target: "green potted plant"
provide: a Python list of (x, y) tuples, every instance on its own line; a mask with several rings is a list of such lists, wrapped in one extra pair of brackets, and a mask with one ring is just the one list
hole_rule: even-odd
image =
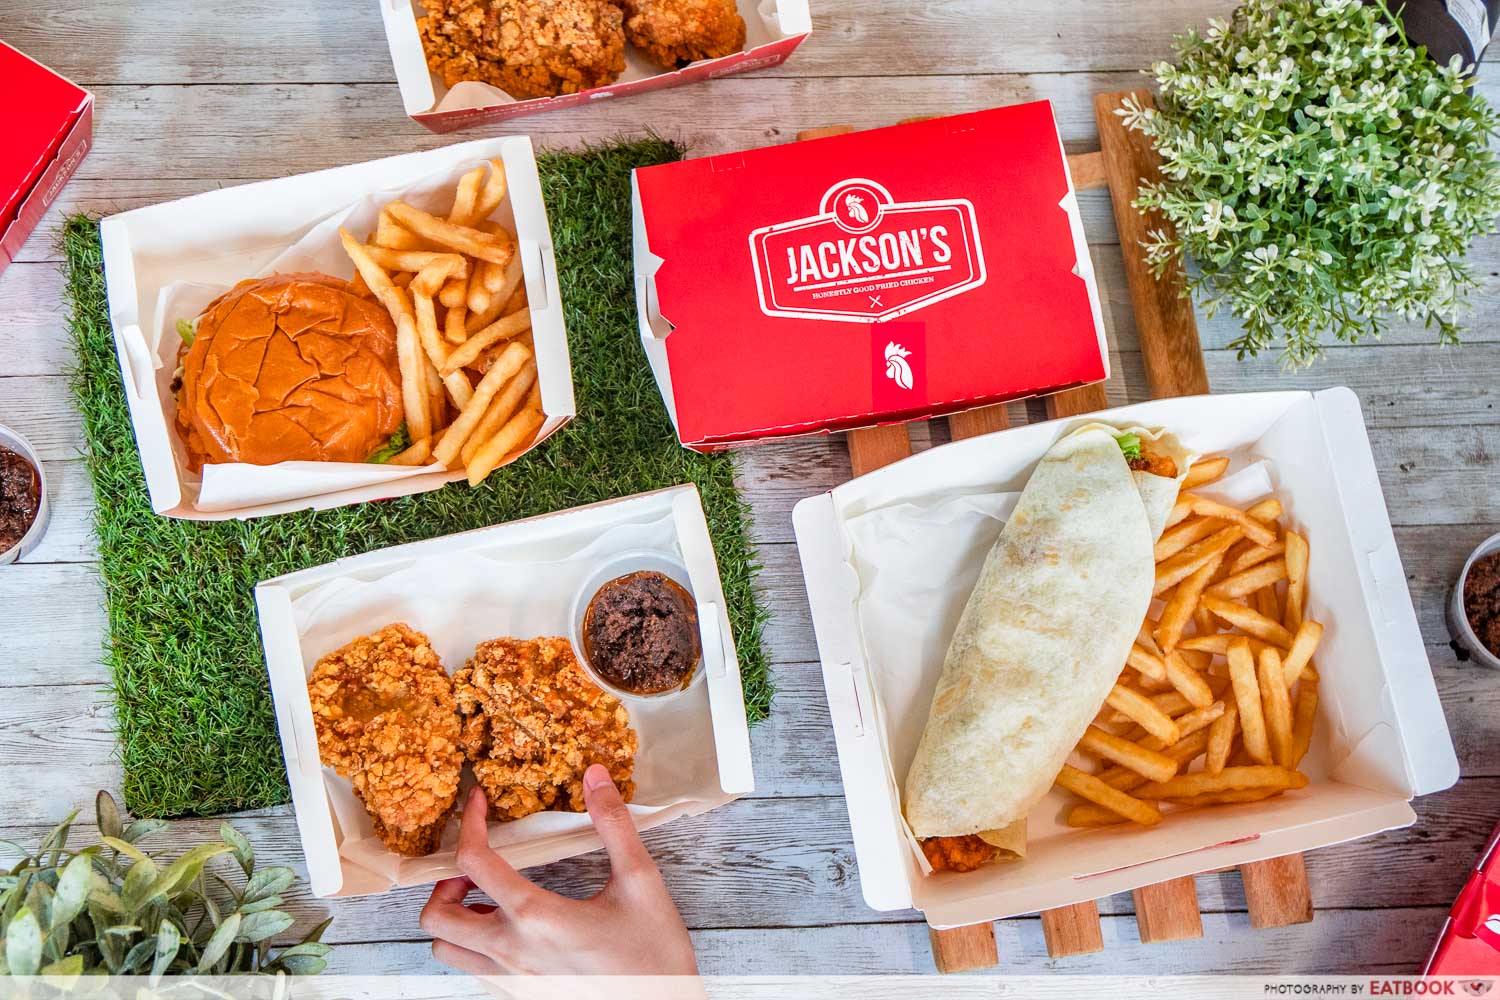
[[(77, 849), (67, 845), (76, 811), (44, 837), (35, 853), (3, 841), (0, 848), (22, 853), (22, 859), (0, 875), (0, 975), (137, 975), (316, 974), (324, 969), (331, 948), (319, 940), (330, 921), (323, 921), (299, 942), (273, 952), (272, 939), (290, 928), (295, 919), (282, 908), (284, 891), (296, 880), (287, 867), (256, 867), (252, 845), (227, 822), (219, 824), (220, 841), (192, 847), (169, 863), (150, 856), (135, 844), (168, 825), (164, 821), (142, 819), (127, 823), (110, 794), (101, 791), (95, 799), (99, 842)], [(232, 855), (233, 864), (209, 866), (218, 855)]]
[(1407, 41), (1400, 22), (1381, 0), (1246, 0), (1227, 22), (1216, 20), (1177, 39), (1177, 60), (1152, 67), (1161, 94), (1154, 108), (1131, 101), (1118, 111), (1127, 126), (1148, 135), (1162, 158), (1162, 180), (1142, 186), (1135, 205), (1165, 216), (1176, 232), (1155, 229), (1144, 246), (1158, 276), (1187, 257), (1187, 286), (1210, 316), (1225, 307), (1241, 320), (1244, 332), (1231, 344), (1244, 358), (1284, 341), (1284, 362), (1306, 366), (1320, 354), (1325, 333), (1348, 343), (1381, 333), (1391, 317), (1424, 320), (1442, 343), (1457, 343), (1467, 293), (1477, 284), (1464, 259), (1472, 239), (1491, 230), (1500, 207), (1500, 178), (1488, 142), (1500, 121), (1487, 101), (1471, 91), (1471, 70), (1457, 57), (1441, 66)]

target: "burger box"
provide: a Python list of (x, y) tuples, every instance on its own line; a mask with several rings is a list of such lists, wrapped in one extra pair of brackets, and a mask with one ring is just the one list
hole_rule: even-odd
[(88, 151), (91, 140), (93, 95), (0, 41), (0, 90), (8, 95), (0, 149), (0, 272), (15, 258), (27, 238)]
[(635, 276), (641, 339), (682, 443), (696, 450), (922, 418), (1099, 381), (1109, 376), (1108, 353), (1097, 288), (1074, 192), (1051, 104), (1038, 102), (640, 169), (633, 174)]
[(401, 96), (407, 114), (432, 132), (443, 133), (538, 112), (573, 107), (592, 102), (752, 71), (781, 64), (811, 32), (811, 17), (807, 0), (738, 0), (738, 9), (748, 28), (744, 51), (723, 57), (698, 61), (672, 72), (653, 65), (626, 43), (626, 68), (614, 83), (572, 94), (519, 100), (488, 83), (466, 80), (448, 89), (441, 78), (429, 71), (416, 20), (426, 13), (418, 0), (381, 0), (380, 6)]
[(275, 272), (320, 271), (349, 280), (355, 269), (338, 242), (338, 226), (346, 223), (359, 237), (372, 228), (377, 207), (399, 196), (421, 209), (447, 214), (455, 184), (463, 172), (494, 157), (505, 163), (510, 193), (493, 217), (514, 231), (523, 267), (545, 421), (533, 448), (573, 418), (575, 407), (570, 363), (551, 234), (528, 136), (477, 141), (219, 190), (108, 217), (100, 225), (109, 309), (128, 403), (154, 512), (171, 517), (200, 520), (255, 517), (303, 509), (320, 509), (428, 491), (466, 478), (463, 470), (326, 462), (287, 462), (266, 467), (235, 463), (206, 467), (202, 476), (191, 474), (175, 423), (175, 401), (170, 388), (181, 342), (174, 321), (197, 316), (211, 301), (241, 279)]
[[(459, 824), (450, 825), (439, 849), (426, 858), (401, 858), (374, 839), (371, 821), (346, 780), (321, 764), (306, 682), (319, 657), (398, 620), (426, 633), (450, 674), (461, 668), (478, 643), (495, 637), (568, 636), (573, 595), (600, 562), (622, 553), (657, 552), (685, 565), (700, 620), (704, 678), (673, 698), (627, 701), (631, 722), (639, 737), (631, 814), (642, 831), (714, 808), (752, 791), (754, 784), (739, 668), (713, 547), (696, 486), (686, 485), (372, 552), (261, 582), (255, 594), (270, 683), (297, 822), (313, 891), (316, 896), (359, 896), (459, 875), (454, 859)], [(586, 814), (545, 812), (490, 826), (490, 843), (517, 869), (590, 852), (602, 846)]]
[(1422, 971), (1422, 975), (1461, 976), (1500, 976), (1500, 827), (1496, 827), (1450, 912), (1440, 936)]
[[(1457, 764), (1386, 511), (1358, 400), (1348, 388), (1311, 393), (1293, 391), (1172, 398), (1128, 406), (1074, 419), (1049, 421), (943, 445), (875, 471), (796, 505), (794, 523), (812, 612), (865, 900), (878, 911), (917, 907), (934, 927), (949, 928), (1070, 904), (1182, 876), (1344, 842), (1415, 822), (1411, 798), (1446, 788), (1458, 780)], [(1284, 502), (1287, 520), (1311, 541), (1307, 614), (1326, 626), (1317, 656), (1321, 695), (1313, 746), (1302, 767), (1311, 785), (1258, 803), (1173, 812), (1156, 828), (1072, 829), (1061, 823), (1068, 797), (1054, 789), (1028, 816), (1029, 855), (1022, 862), (988, 865), (970, 873), (923, 874), (919, 851), (902, 818), (900, 793), (954, 626), (1007, 510), (1044, 453), (1072, 428), (1094, 420), (1169, 429), (1196, 453), (1230, 455), (1230, 476), (1197, 492), (1243, 505), (1271, 490)]]

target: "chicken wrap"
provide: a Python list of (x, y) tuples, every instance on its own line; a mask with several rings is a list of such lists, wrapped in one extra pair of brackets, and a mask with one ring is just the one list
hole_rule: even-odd
[(1044, 795), (1116, 682), (1151, 602), (1155, 569), (1153, 552), (1192, 458), (1170, 435), (1095, 423), (1076, 429), (1052, 447), (1037, 466), (983, 566), (951, 640), (918, 748), (905, 782), (904, 809), (909, 826), (935, 868), (969, 869), (987, 861), (1024, 857), (1026, 815)]

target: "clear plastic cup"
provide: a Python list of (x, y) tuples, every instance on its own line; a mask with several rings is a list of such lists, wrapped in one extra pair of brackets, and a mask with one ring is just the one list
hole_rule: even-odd
[(45, 468), (35, 450), (28, 441), (17, 432), (0, 424), (0, 446), (22, 456), (37, 470), (40, 486), (40, 503), (33, 522), (17, 544), (0, 553), (0, 566), (16, 562), (35, 549), (45, 532), (49, 519), (48, 482)]
[(572, 601), (570, 639), (577, 659), (592, 679), (602, 688), (626, 702), (656, 702), (680, 696), (702, 680), (704, 672), (701, 650), (688, 683), (661, 693), (642, 694), (624, 690), (608, 682), (590, 664), (585, 653), (583, 638), (583, 623), (589, 604), (600, 589), (608, 582), (637, 572), (648, 571), (661, 573), (682, 587), (693, 599), (700, 618), (704, 612), (698, 608), (688, 572), (682, 563), (659, 551), (639, 550), (621, 553), (605, 560), (583, 582)]
[(1447, 611), (1447, 621), (1451, 637), (1468, 652), (1473, 661), (1500, 671), (1500, 659), (1480, 642), (1471, 627), (1464, 607), (1463, 594), (1465, 583), (1472, 567), (1480, 558), (1495, 552), (1500, 552), (1500, 532), (1488, 538), (1475, 548), (1467, 560), (1450, 595)]

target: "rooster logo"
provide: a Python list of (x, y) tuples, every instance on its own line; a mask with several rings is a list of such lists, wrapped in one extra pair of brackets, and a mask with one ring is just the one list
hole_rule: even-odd
[(902, 388), (908, 390), (913, 388), (913, 375), (910, 365), (906, 359), (912, 353), (895, 342), (888, 342), (884, 350), (884, 356), (886, 364), (885, 375)]
[(1486, 980), (1473, 980), (1461, 983), (1461, 985), (1466, 994), (1472, 996), (1483, 996), (1489, 993), (1492, 987), (1492, 981)]
[(869, 222), (869, 215), (864, 205), (864, 200), (856, 194), (850, 193), (845, 196), (844, 201), (845, 208), (851, 217), (859, 223), (864, 224)]

